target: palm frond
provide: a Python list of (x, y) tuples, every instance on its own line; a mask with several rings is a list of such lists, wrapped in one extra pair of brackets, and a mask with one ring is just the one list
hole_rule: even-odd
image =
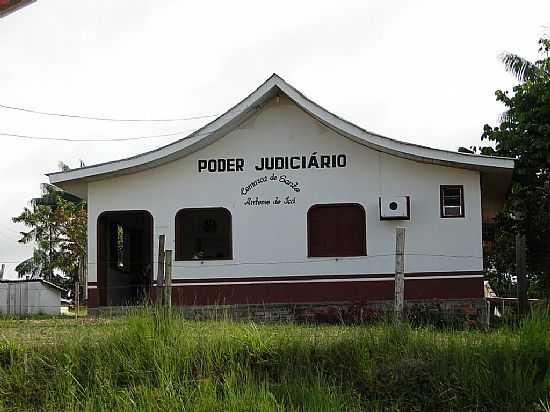
[(22, 244), (27, 244), (36, 240), (36, 233), (35, 229), (33, 229), (27, 232), (19, 232), (21, 236), (21, 238), (17, 241)]
[(513, 53), (504, 52), (499, 55), (499, 58), (504, 65), (506, 70), (512, 74), (520, 81), (525, 81), (534, 78), (536, 74), (538, 74), (540, 70), (535, 64)]
[(34, 278), (41, 278), (44, 271), (46, 267), (47, 257), (42, 252), (35, 249), (33, 252), (33, 256), (25, 260), (17, 265), (15, 269), (18, 274), (20, 278), (27, 276)]

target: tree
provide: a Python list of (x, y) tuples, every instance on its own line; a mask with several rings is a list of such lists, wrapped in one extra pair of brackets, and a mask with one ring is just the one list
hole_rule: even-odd
[(510, 273), (514, 273), (514, 234), (518, 232), (525, 234), (527, 241), (527, 264), (532, 294), (550, 296), (550, 55), (550, 38), (543, 38), (539, 41), (541, 58), (534, 63), (513, 54), (505, 54), (501, 57), (506, 69), (516, 76), (520, 82), (511, 92), (496, 90), (497, 101), (503, 102), (507, 110), (501, 117), (499, 126), (493, 127), (485, 124), (482, 139), (493, 143), (494, 147), (485, 146), (480, 148), (482, 154), (512, 157), (517, 158), (510, 192), (503, 211), (496, 220), (497, 228), (493, 251), (489, 257), (489, 263), (494, 270), (493, 284), (498, 290), (510, 281)]
[(25, 207), (22, 213), (12, 220), (17, 223), (23, 223), (31, 229), (27, 232), (21, 232), (22, 238), (18, 241), (24, 244), (35, 243), (33, 256), (19, 264), (16, 269), (20, 277), (29, 275), (35, 278), (43, 278), (64, 287), (70, 285), (78, 279), (78, 267), (85, 262), (86, 252), (86, 204), (79, 199), (51, 185), (43, 184), (41, 197), (32, 200), (29, 207)]

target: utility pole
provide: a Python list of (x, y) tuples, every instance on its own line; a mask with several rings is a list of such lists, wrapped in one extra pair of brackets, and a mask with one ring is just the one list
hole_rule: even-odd
[(526, 273), (526, 239), (525, 234), (517, 233), (515, 238), (516, 248), (516, 272), (518, 292), (518, 312), (521, 317), (528, 313), (529, 309), (529, 306), (527, 293), (528, 285)]
[(49, 221), (48, 225), (49, 235), (49, 243), (48, 241), (49, 251), (48, 260), (49, 268), (48, 273), (49, 277), (48, 281), (53, 282), (53, 258), (52, 260), (53, 251), (52, 236), (53, 238), (52, 231), (52, 226), (51, 222), (52, 218), (52, 212), (50, 209)]
[(405, 227), (396, 227), (396, 241), (395, 264), (395, 281), (394, 310), (394, 317), (396, 321), (402, 320), (403, 316), (404, 296), (404, 261), (405, 239)]

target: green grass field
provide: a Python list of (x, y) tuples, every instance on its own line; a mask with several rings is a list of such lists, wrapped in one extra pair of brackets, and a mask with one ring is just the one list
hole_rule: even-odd
[(366, 326), (262, 325), (224, 321), (187, 322), (175, 314), (144, 310), (122, 319), (101, 321), (84, 319), (0, 320), (0, 410), (105, 411), (403, 411), (550, 411), (550, 316), (539, 315), (527, 320), (517, 329), (504, 328), (491, 331), (440, 331), (428, 328), (413, 328), (407, 324)]

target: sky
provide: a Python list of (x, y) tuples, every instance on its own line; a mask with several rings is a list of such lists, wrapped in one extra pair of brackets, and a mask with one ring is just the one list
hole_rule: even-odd
[[(392, 138), (441, 149), (456, 150), (460, 146), (479, 145), (484, 123), (495, 125), (504, 106), (495, 101), (495, 89), (512, 89), (516, 80), (506, 72), (497, 56), (507, 50), (534, 61), (537, 57), (537, 40), (550, 30), (550, 2), (546, 0), (507, 1), (499, 0), (448, 2), (425, 0), (300, 2), (283, 0), (273, 3), (234, 0), (230, 2), (163, 0), (40, 0), (0, 20), (0, 105), (21, 107), (40, 111), (116, 118), (161, 119), (221, 114), (245, 97), (274, 72), (325, 108), (366, 129)], [(157, 122), (109, 122), (40, 115), (0, 108), (0, 133), (74, 139), (111, 139), (182, 132), (175, 136), (120, 142), (61, 142), (0, 136), (0, 263), (6, 263), (6, 277), (16, 277), (14, 266), (31, 255), (33, 246), (17, 244), (18, 233), (26, 228), (11, 221), (40, 191), (40, 183), (48, 181), (45, 173), (57, 171), (60, 160), (75, 168), (81, 160), (88, 165), (134, 155), (177, 140), (204, 124), (205, 120)]]

